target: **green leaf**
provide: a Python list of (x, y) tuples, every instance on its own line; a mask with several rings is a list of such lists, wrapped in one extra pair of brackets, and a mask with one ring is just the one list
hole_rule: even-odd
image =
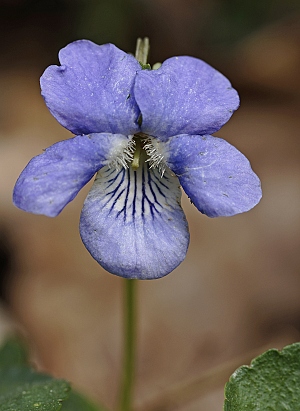
[(13, 337), (6, 342), (0, 349), (0, 411), (55, 411), (59, 410), (64, 411), (106, 411), (105, 408), (95, 405), (89, 400), (79, 393), (70, 390), (69, 384), (62, 380), (57, 380), (46, 374), (40, 373), (31, 368), (28, 364), (28, 352), (27, 347), (23, 340), (17, 337)]
[(56, 411), (60, 410), (62, 401), (68, 397), (68, 391), (70, 388), (67, 382), (60, 380), (52, 380), (47, 382), (33, 383), (27, 383), (19, 386), (15, 389), (9, 391), (6, 395), (0, 396), (0, 411)]
[(19, 388), (28, 383), (32, 384), (33, 383), (41, 383), (48, 382), (53, 380), (53, 378), (46, 374), (38, 373), (34, 370), (28, 367), (21, 366), (23, 367), (16, 367), (6, 368), (0, 369), (0, 395), (5, 395), (10, 392)]
[(286, 347), (281, 351), (273, 349), (269, 350), (253, 360), (250, 366), (243, 366), (234, 372), (225, 388), (225, 396), (224, 411), (295, 411), (299, 409), (300, 405), (300, 343), (296, 343)]
[(55, 411), (60, 410), (62, 401), (67, 399), (70, 388), (69, 384), (65, 381), (61, 380), (56, 380), (46, 374), (38, 373), (32, 369), (24, 366), (15, 366), (10, 368), (4, 368), (0, 369), (0, 411)]
[(0, 349), (0, 368), (28, 364), (28, 351), (27, 346), (22, 339), (16, 337), (12, 337), (5, 342)]
[(97, 406), (94, 404), (89, 400), (82, 395), (77, 392), (72, 390), (70, 393), (69, 398), (65, 401), (64, 402), (61, 411), (106, 411), (106, 409), (101, 406)]

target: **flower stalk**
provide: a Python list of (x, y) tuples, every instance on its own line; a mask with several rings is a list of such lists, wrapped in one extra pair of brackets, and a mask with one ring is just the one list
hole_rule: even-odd
[(147, 65), (147, 61), (149, 53), (150, 46), (149, 44), (149, 40), (146, 36), (144, 39), (138, 38), (137, 41), (136, 48), (135, 57), (143, 66)]
[(134, 383), (135, 365), (136, 332), (136, 292), (137, 280), (125, 279), (124, 288), (124, 328), (124, 347), (123, 370), (120, 393), (119, 411), (132, 411), (132, 403)]

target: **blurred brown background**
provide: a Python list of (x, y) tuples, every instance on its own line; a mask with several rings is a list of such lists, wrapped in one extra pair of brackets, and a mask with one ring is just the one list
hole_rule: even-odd
[[(85, 393), (109, 406), (115, 405), (120, 372), (122, 316), (122, 280), (105, 272), (91, 258), (80, 241), (78, 226), (80, 212), (88, 187), (55, 219), (26, 214), (12, 206), (11, 194), (15, 180), (30, 159), (44, 148), (71, 135), (52, 118), (39, 94), (39, 77), (49, 64), (57, 64), (57, 51), (73, 39), (88, 38), (99, 43), (112, 42), (124, 50), (134, 52), (136, 36), (149, 36), (151, 43), (150, 64), (174, 55), (191, 55), (204, 59), (228, 76), (241, 95), (241, 107), (226, 126), (217, 133), (240, 149), (249, 158), (262, 183), (264, 196), (261, 203), (248, 213), (230, 218), (210, 219), (200, 214), (183, 195), (183, 202), (191, 232), (191, 243), (187, 257), (180, 267), (163, 279), (139, 283), (139, 334), (136, 403), (143, 411), (147, 402), (175, 385), (207, 373), (229, 360), (224, 379), (228, 378), (235, 363), (242, 364), (253, 350), (260, 351), (272, 346), (279, 348), (300, 338), (300, 3), (295, 0), (99, 0), (0, 0), (0, 253), (1, 293), (0, 338), (4, 337), (11, 328), (20, 327), (31, 343), (33, 357), (41, 369), (70, 380)], [(222, 380), (204, 394), (199, 387), (199, 398), (177, 408), (182, 411), (221, 410), (223, 402)]]

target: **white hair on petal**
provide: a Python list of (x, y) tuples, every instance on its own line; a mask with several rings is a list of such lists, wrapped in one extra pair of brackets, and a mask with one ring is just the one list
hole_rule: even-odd
[(109, 168), (114, 168), (118, 170), (122, 169), (120, 168), (125, 168), (125, 169), (129, 168), (129, 166), (133, 159), (135, 150), (136, 144), (135, 140), (133, 138), (128, 141), (128, 143), (124, 149), (121, 154), (120, 154), (112, 160), (109, 164)]
[(149, 164), (149, 168), (157, 168), (161, 176), (162, 178), (166, 169), (166, 166), (163, 160), (164, 156), (163, 155), (159, 153), (157, 147), (155, 147), (159, 144), (152, 139), (152, 138), (148, 137), (145, 141), (143, 147), (143, 148), (146, 152), (149, 158), (145, 161), (150, 163)]

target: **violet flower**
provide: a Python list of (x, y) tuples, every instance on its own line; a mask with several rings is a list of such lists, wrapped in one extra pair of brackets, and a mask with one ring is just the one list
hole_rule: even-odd
[(162, 277), (176, 268), (185, 258), (189, 241), (188, 225), (180, 203), (182, 187), (198, 210), (210, 217), (229, 216), (250, 210), (261, 198), (260, 182), (244, 155), (224, 140), (211, 136), (225, 124), (239, 105), (238, 94), (224, 76), (201, 60), (185, 56), (169, 58), (156, 70), (144, 69), (134, 57), (109, 44), (99, 46), (85, 39), (68, 45), (59, 52), (60, 66), (53, 65), (47, 68), (41, 78), (42, 94), (51, 113), (59, 122), (77, 136), (53, 145), (31, 160), (18, 179), (13, 194), (14, 204), (25, 211), (48, 216), (57, 216), (87, 182), (97, 173), (94, 183), (85, 201), (80, 218), (80, 232), (83, 243), (96, 261), (109, 272), (127, 278), (150, 279)]

